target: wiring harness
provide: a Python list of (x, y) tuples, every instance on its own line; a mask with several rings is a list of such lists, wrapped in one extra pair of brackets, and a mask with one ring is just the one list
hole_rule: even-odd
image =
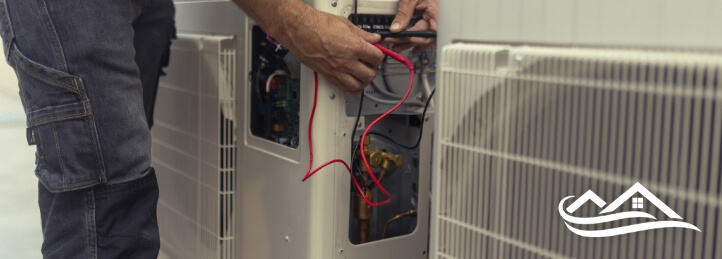
[[(401, 55), (397, 53), (385, 48), (378, 44), (374, 44), (382, 53), (406, 65), (410, 73), (410, 80), (408, 88), (405, 94), (395, 106), (380, 116), (369, 125), (361, 136), (360, 144), (364, 142), (371, 129), (380, 121), (398, 109), (406, 100), (411, 92), (414, 80), (414, 67), (412, 63)], [(305, 181), (322, 169), (329, 165), (336, 163), (340, 163), (344, 165), (349, 173), (352, 174), (352, 170), (346, 161), (339, 159), (334, 159), (324, 163), (313, 170), (313, 153), (312, 130), (313, 121), (315, 114), (317, 102), (318, 88), (318, 75), (314, 70), (314, 95), (312, 109), (308, 127), (309, 151), (309, 165), (305, 175), (301, 181)], [(355, 187), (366, 203), (370, 206), (375, 207), (385, 205), (391, 201), (391, 196), (387, 190), (380, 184), (379, 180), (372, 171), (364, 152), (364, 146), (360, 145), (361, 152), (360, 153), (365, 166), (369, 173), (373, 182), (381, 193), (387, 198), (383, 201), (375, 203), (368, 198), (363, 190), (356, 177), (352, 177)]]

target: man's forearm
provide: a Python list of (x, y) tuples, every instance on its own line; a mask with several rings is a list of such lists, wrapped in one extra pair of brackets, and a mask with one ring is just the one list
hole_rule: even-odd
[(316, 10), (299, 0), (235, 0), (233, 1), (261, 26), (265, 32), (279, 40), (301, 63), (318, 72), (331, 82), (347, 91), (360, 93), (361, 89), (373, 79), (379, 66), (383, 59), (383, 53), (370, 44), (380, 41), (380, 36), (363, 31), (354, 25), (347, 19)]
[(314, 11), (311, 7), (299, 0), (233, 0), (244, 12), (256, 21), (264, 30), (268, 34), (278, 38), (282, 42), (288, 40), (286, 35), (290, 32), (301, 29), (299, 21), (309, 17)]

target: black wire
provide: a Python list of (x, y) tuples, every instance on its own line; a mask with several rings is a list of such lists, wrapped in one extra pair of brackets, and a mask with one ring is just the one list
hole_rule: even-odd
[(358, 25), (358, 0), (354, 0), (354, 24), (357, 25)]
[(377, 34), (381, 35), (382, 39), (385, 38), (411, 37), (432, 38), (436, 38), (438, 34), (434, 31), (405, 31), (396, 33), (392, 33), (389, 31), (376, 31)]
[(397, 142), (392, 138), (381, 133), (375, 132), (369, 132), (368, 135), (374, 135), (385, 138), (396, 145), (406, 149), (413, 150), (417, 148), (420, 144), (422, 137), (423, 133), (424, 121), (426, 112), (434, 94), (436, 89), (433, 89), (425, 105), (425, 107), (422, 114), (421, 121), (418, 138), (416, 142), (413, 146), (408, 146), (401, 144)]
[(382, 69), (382, 77), (384, 85), (389, 92), (394, 93), (388, 80), (387, 75), (388, 57), (389, 56), (384, 56), (384, 58), (382, 64), (383, 64)]
[[(362, 93), (360, 97), (359, 106), (355, 123), (352, 130), (351, 141), (352, 146), (353, 144), (360, 119), (365, 94), (362, 90)], [(361, 142), (359, 139), (359, 143), (353, 148), (351, 155), (351, 167), (352, 177), (357, 177), (357, 176), (354, 172), (357, 165), (357, 164), (353, 159), (356, 153), (360, 146)], [(362, 180), (358, 181), (360, 179), (356, 178), (357, 182), (363, 182), (364, 187), (366, 183)], [(364, 195), (362, 194), (360, 193), (360, 195)], [(351, 188), (354, 189), (355, 191), (355, 188)]]

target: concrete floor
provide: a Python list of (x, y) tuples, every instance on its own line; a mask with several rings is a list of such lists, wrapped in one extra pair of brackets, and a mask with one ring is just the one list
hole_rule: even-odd
[(25, 140), (25, 119), (22, 107), (17, 92), (17, 85), (14, 74), (4, 61), (0, 61), (0, 214), (0, 258), (42, 258), (40, 251), (42, 240), (42, 234), (40, 226), (40, 217), (37, 202), (37, 180), (34, 174), (34, 159), (35, 147), (28, 146)]

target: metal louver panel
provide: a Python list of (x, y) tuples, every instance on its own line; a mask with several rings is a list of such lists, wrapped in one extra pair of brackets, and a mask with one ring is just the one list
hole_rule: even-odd
[[(431, 251), (433, 258), (722, 258), (722, 185), (722, 54), (715, 52), (689, 52), (658, 50), (609, 49), (558, 47), (526, 47), (458, 43), (445, 47), (440, 58), (440, 85), (435, 168)], [(608, 204), (638, 182), (690, 223), (699, 228), (701, 232), (680, 228), (659, 229), (602, 238), (583, 237), (570, 232), (559, 212), (560, 201), (568, 196), (578, 197), (591, 189)], [(639, 219), (626, 219), (596, 225), (574, 226), (584, 230), (602, 230), (644, 222)], [(602, 209), (588, 202), (574, 214), (578, 217), (593, 217)], [(670, 219), (648, 201), (642, 210), (660, 220)], [(632, 204), (625, 202), (620, 209), (631, 210)]]
[(160, 195), (158, 206), (158, 219), (160, 228), (162, 253), (173, 258), (235, 258), (233, 201), (235, 193), (236, 143), (235, 129), (236, 121), (235, 113), (236, 57), (234, 37), (220, 36), (179, 34), (171, 49), (171, 62), (166, 71), (168, 75), (161, 78), (155, 112), (155, 124), (152, 130), (153, 141), (152, 152), (153, 163), (159, 179)]

